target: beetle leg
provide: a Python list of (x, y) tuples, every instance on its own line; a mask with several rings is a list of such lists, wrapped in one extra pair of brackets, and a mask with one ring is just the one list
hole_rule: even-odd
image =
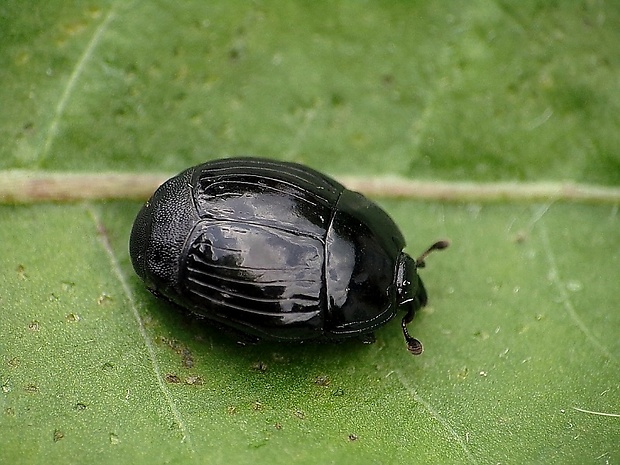
[(372, 332), (368, 333), (367, 333), (360, 336), (360, 340), (365, 344), (372, 344), (376, 342), (376, 338), (374, 333)]
[(410, 306), (410, 307), (407, 313), (403, 318), (401, 323), (403, 332), (407, 345), (408, 350), (411, 354), (416, 355), (420, 355), (423, 351), (423, 347), (421, 342), (417, 339), (412, 337), (409, 333), (407, 328), (407, 324), (411, 322), (416, 310), (414, 306)]
[(246, 333), (241, 330), (212, 320), (202, 315), (193, 312), (192, 316), (206, 323), (206, 325), (219, 331), (235, 341), (238, 346), (244, 347), (256, 345), (262, 342), (261, 337)]
[(261, 341), (259, 337), (248, 335), (246, 335), (242, 333), (235, 333), (236, 339), (237, 339), (236, 343), (240, 346), (244, 347), (246, 346), (250, 346), (258, 344)]

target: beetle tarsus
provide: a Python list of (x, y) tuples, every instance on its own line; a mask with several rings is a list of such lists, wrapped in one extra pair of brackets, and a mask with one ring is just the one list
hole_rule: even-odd
[(371, 333), (367, 333), (360, 335), (360, 339), (363, 344), (372, 344), (376, 342), (376, 338), (374, 333), (372, 331)]

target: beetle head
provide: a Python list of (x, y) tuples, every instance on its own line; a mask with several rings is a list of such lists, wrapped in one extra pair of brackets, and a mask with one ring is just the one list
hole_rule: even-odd
[(404, 252), (400, 255), (398, 263), (397, 280), (398, 305), (407, 311), (406, 315), (403, 317), (401, 325), (408, 349), (413, 355), (420, 355), (423, 351), (423, 347), (420, 341), (412, 337), (407, 330), (407, 324), (412, 321), (414, 315), (417, 310), (426, 305), (428, 300), (426, 291), (422, 281), (417, 273), (417, 269), (425, 267), (425, 259), (432, 251), (444, 249), (450, 245), (448, 241), (443, 240), (437, 242), (432, 245), (416, 259), (414, 259)]

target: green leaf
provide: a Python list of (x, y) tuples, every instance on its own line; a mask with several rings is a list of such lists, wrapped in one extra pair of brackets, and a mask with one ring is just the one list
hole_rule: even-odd
[[(431, 301), (409, 327), (426, 349), (420, 358), (407, 354), (397, 320), (378, 331), (376, 344), (238, 346), (229, 337), (174, 310), (148, 293), (131, 268), (126, 242), (140, 202), (115, 201), (0, 206), (0, 463), (478, 463), (616, 463), (620, 455), (620, 298), (616, 289), (620, 264), (620, 220), (617, 203), (539, 202), (429, 202), (405, 198), (379, 201), (401, 227), (414, 256), (439, 237), (451, 238), (451, 248), (431, 256), (421, 273)], [(215, 157), (252, 154), (302, 162), (332, 174), (376, 176), (397, 174), (408, 178), (450, 181), (572, 181), (603, 187), (620, 185), (620, 96), (616, 90), (620, 59), (619, 7), (595, 2), (372, 2), (160, 2), (40, 2), (7, 0), (0, 8), (0, 133), (0, 168), (67, 172), (174, 172)]]

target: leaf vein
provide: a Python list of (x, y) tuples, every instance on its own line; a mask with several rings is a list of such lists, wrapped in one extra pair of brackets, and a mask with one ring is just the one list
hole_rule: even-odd
[(542, 221), (538, 224), (543, 247), (550, 270), (550, 279), (557, 289), (560, 296), (561, 302), (565, 310), (576, 325), (586, 337), (586, 339), (610, 359), (614, 358), (612, 354), (595, 336), (580, 317), (577, 312), (568, 294), (566, 285), (561, 279), (555, 256), (550, 241), (547, 229)]
[(103, 224), (98, 214), (90, 205), (87, 210), (96, 226), (98, 233), (98, 239), (102, 247), (109, 259), (111, 267), (121, 285), (129, 304), (137, 324), (139, 332), (145, 344), (158, 385), (171, 412), (182, 433), (182, 442), (186, 442), (193, 452), (189, 430), (171, 394), (164, 381), (156, 356), (154, 346), (147, 334), (143, 319), (140, 315), (139, 311), (127, 280), (121, 268), (118, 260), (107, 237)]
[(400, 371), (394, 370), (400, 382), (410, 394), (414, 401), (422, 405), (429, 413), (443, 428), (447, 430), (450, 436), (452, 436), (461, 448), (471, 464), (477, 464), (478, 462), (468, 448), (466, 442), (457, 432), (447, 419), (442, 416), (436, 408), (434, 408), (432, 404), (420, 396), (414, 388), (410, 386)]
[(86, 63), (91, 56), (93, 51), (112, 20), (115, 14), (114, 8), (112, 8), (96, 30), (77, 62), (70, 76), (57, 104), (49, 127), (47, 133), (43, 147), (37, 157), (39, 166), (46, 157), (58, 132), (59, 121), (63, 114), (68, 101), (83, 70)]

